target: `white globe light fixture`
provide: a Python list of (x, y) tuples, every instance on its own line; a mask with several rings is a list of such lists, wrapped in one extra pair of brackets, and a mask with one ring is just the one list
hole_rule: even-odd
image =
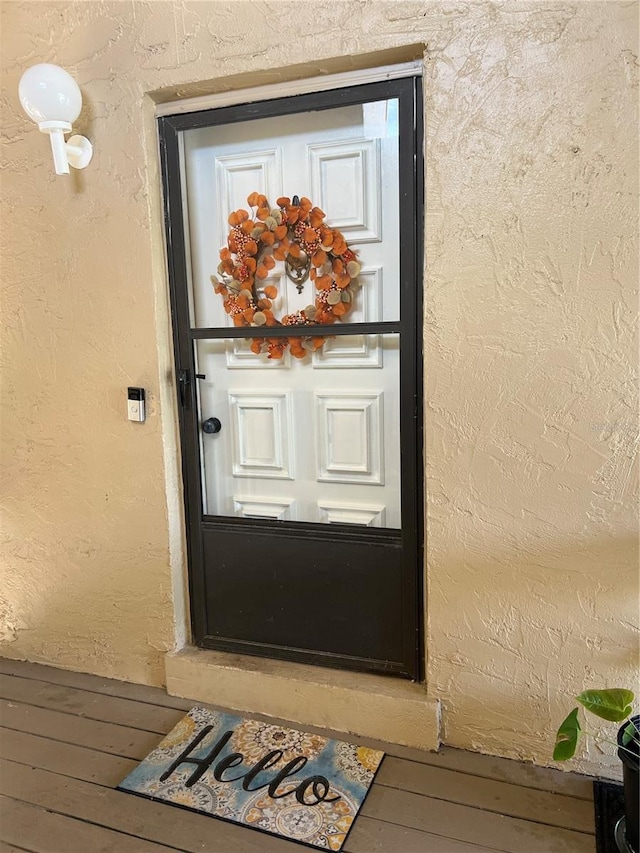
[(19, 99), (24, 110), (31, 119), (38, 124), (40, 130), (50, 136), (56, 174), (69, 174), (69, 164), (77, 169), (85, 168), (91, 160), (93, 151), (91, 143), (85, 137), (78, 135), (71, 136), (66, 143), (63, 135), (72, 131), (72, 124), (79, 116), (82, 105), (82, 96), (76, 81), (61, 67), (46, 63), (33, 66), (23, 73), (19, 85)]

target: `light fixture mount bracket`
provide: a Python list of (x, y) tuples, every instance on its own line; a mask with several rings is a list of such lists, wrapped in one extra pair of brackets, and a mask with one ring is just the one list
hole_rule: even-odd
[(68, 161), (71, 166), (76, 169), (82, 169), (86, 167), (92, 159), (93, 149), (91, 142), (86, 137), (79, 135), (72, 135), (66, 143), (66, 148)]

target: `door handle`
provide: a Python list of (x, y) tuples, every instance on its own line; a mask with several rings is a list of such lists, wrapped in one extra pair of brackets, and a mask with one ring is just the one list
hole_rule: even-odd
[(222, 426), (221, 422), (218, 418), (212, 417), (205, 420), (202, 424), (203, 431), (207, 434), (215, 434), (221, 431)]
[(178, 369), (178, 383), (180, 404), (182, 408), (186, 407), (188, 399), (188, 394), (191, 383), (190, 371), (187, 369)]
[[(188, 396), (191, 384), (191, 374), (189, 369), (178, 369), (178, 382), (180, 403), (183, 408), (187, 406), (188, 400)], [(197, 373), (194, 375), (198, 379), (206, 379), (206, 375)]]

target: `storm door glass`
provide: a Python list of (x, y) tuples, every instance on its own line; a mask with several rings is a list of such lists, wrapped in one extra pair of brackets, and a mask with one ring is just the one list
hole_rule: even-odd
[[(184, 135), (184, 168), (188, 216), (186, 224), (190, 262), (192, 327), (199, 329), (246, 328), (251, 325), (263, 336), (267, 325), (311, 318), (307, 338), (198, 339), (195, 355), (198, 394), (199, 418), (204, 425), (215, 417), (221, 430), (201, 433), (202, 487), (204, 514), (400, 528), (399, 342), (398, 335), (358, 334), (317, 337), (312, 332), (320, 326), (399, 321), (399, 248), (398, 99), (388, 99), (324, 110), (189, 130)], [(252, 240), (252, 266), (239, 275), (241, 239)], [(286, 227), (292, 211), (298, 220)]]
[[(358, 346), (344, 336), (331, 339), (323, 349), (300, 360), (287, 353), (280, 359), (256, 364), (255, 356), (244, 361), (245, 353), (234, 340), (201, 340), (197, 342), (197, 371), (205, 377), (198, 382), (200, 422), (217, 417), (221, 427), (218, 433), (200, 432), (204, 514), (297, 521), (356, 524), (378, 527), (400, 528), (399, 335), (359, 336)], [(347, 369), (352, 359), (358, 369)]]

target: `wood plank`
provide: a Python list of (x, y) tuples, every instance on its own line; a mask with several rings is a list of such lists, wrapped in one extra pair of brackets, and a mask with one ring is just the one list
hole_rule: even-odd
[[(592, 802), (593, 778), (557, 769), (444, 746), (437, 752), (429, 752), (387, 743), (353, 734), (353, 739), (365, 746), (385, 751), (388, 755), (494, 780), (581, 798)], [(215, 709), (219, 707), (205, 703), (168, 696), (163, 689), (129, 683), (62, 669), (46, 665), (0, 658), (0, 673), (32, 680), (46, 681), (91, 692), (187, 711), (196, 704)], [(308, 731), (339, 739), (349, 739), (349, 735), (315, 727), (305, 727)], [(273, 719), (251, 712), (251, 717), (279, 724), (300, 727), (296, 723)]]
[(49, 739), (86, 747), (131, 759), (142, 760), (160, 741), (163, 735), (73, 716), (68, 714), (17, 703), (0, 700), (0, 721), (5, 728), (40, 735), (46, 735)]
[(497, 813), (593, 834), (595, 830), (594, 824), (593, 805), (586, 800), (547, 792), (483, 778), (442, 768), (387, 756), (383, 762), (375, 783)]
[(37, 680), (116, 697), (187, 711), (197, 703), (192, 700), (169, 696), (164, 688), (132, 683), (45, 665), (0, 658), (0, 673), (31, 680)]
[(418, 752), (417, 759), (412, 751), (405, 752), (401, 746), (388, 754), (415, 760), (435, 766), (536, 789), (559, 793), (593, 801), (593, 777), (513, 760), (445, 746), (437, 752)]
[(147, 853), (175, 853), (176, 849), (143, 840), (60, 814), (50, 813), (39, 807), (5, 797), (0, 797), (3, 819), (1, 832), (3, 837), (8, 843), (7, 850), (25, 849), (33, 853), (95, 853)]
[(505, 853), (577, 853), (593, 853), (595, 846), (594, 836), (588, 834), (518, 819), (387, 787), (374, 785), (361, 809), (363, 815), (461, 841), (480, 844)]
[(88, 782), (70, 778), (3, 759), (0, 762), (0, 792), (51, 811), (89, 821), (101, 826), (193, 853), (205, 850), (210, 853), (270, 853), (299, 853), (299, 844), (179, 808), (149, 800)]
[(344, 849), (345, 853), (494, 853), (495, 849), (445, 838), (413, 829), (359, 815), (348, 837)]
[(44, 737), (0, 728), (0, 757), (32, 767), (48, 770), (66, 776), (110, 787), (116, 787), (138, 765), (138, 761), (111, 755), (82, 747), (50, 740)]
[(35, 852), (24, 847), (19, 847), (15, 845), (6, 843), (0, 838), (0, 853), (33, 853)]
[(101, 721), (113, 723), (165, 735), (184, 715), (183, 711), (151, 705), (117, 697), (111, 697), (86, 691), (29, 679), (25, 679), (0, 674), (0, 697), (9, 700)]

